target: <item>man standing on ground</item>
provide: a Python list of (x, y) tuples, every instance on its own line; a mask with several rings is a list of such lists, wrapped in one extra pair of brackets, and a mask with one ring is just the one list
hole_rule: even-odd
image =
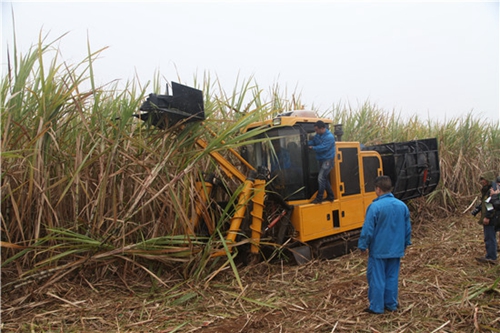
[(363, 311), (376, 314), (384, 313), (384, 310), (395, 311), (398, 306), (398, 285), (400, 265), (400, 260), (404, 255), (406, 247), (411, 244), (411, 226), (409, 208), (391, 193), (392, 187), (391, 179), (387, 176), (380, 176), (375, 179), (375, 192), (377, 197), (368, 207), (358, 243), (358, 247), (363, 254), (368, 250), (367, 278), (369, 287), (368, 291), (369, 307)]
[(315, 204), (323, 202), (323, 196), (326, 189), (327, 195), (326, 200), (330, 201), (334, 201), (334, 196), (329, 178), (330, 172), (334, 166), (334, 158), (336, 153), (335, 146), (335, 139), (333, 135), (326, 127), (325, 123), (322, 121), (317, 121), (314, 126), (316, 134), (308, 143), (309, 148), (314, 150), (319, 164), (318, 185), (318, 193), (316, 198), (311, 202)]
[(485, 245), (486, 255), (483, 257), (479, 257), (475, 259), (478, 261), (484, 263), (495, 263), (497, 259), (497, 243), (495, 227), (494, 223), (490, 223), (490, 219), (488, 213), (488, 203), (492, 207), (487, 201), (488, 198), (490, 198), (490, 189), (492, 189), (492, 182), (487, 175), (480, 176), (479, 182), (481, 186), (480, 213), (480, 217), (478, 223), (483, 226), (484, 241)]
[[(489, 203), (491, 204), (493, 209), (488, 210), (486, 215), (490, 220), (490, 224), (494, 224), (496, 232), (500, 230), (500, 177), (497, 177), (494, 183), (495, 187), (490, 188), (490, 199)], [(497, 250), (498, 248), (498, 240), (497, 242)]]

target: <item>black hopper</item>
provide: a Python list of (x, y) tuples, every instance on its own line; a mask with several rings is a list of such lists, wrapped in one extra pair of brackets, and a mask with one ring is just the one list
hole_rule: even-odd
[(173, 95), (164, 95), (150, 94), (146, 101), (141, 105), (140, 110), (143, 112), (134, 116), (159, 128), (163, 129), (174, 125), (182, 121), (188, 122), (205, 120), (203, 97), (203, 91), (173, 82), (172, 83)]

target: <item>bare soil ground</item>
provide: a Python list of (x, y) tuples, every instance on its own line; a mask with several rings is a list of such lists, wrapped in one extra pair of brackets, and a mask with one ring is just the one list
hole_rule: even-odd
[[(400, 307), (396, 312), (374, 315), (362, 312), (367, 306), (366, 257), (357, 251), (337, 259), (311, 262), (301, 266), (262, 263), (238, 269), (242, 283), (240, 287), (231, 270), (227, 269), (210, 279), (194, 284), (187, 283), (171, 272), (161, 274), (163, 285), (146, 275), (105, 277), (77, 275), (68, 277), (40, 290), (43, 281), (9, 290), (2, 289), (1, 330), (5, 332), (196, 332), (204, 333), (305, 332), (500, 332), (500, 289), (497, 285), (500, 275), (500, 265), (478, 263), (474, 258), (484, 254), (482, 229), (471, 216), (463, 216), (444, 219), (425, 216), (425, 222), (414, 222), (413, 242), (402, 262), (400, 281)], [(6, 269), (2, 271), (2, 284), (10, 282), (15, 274)]]

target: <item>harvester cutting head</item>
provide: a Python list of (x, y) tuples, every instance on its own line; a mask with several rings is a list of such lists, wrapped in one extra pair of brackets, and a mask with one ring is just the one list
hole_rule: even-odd
[(172, 83), (173, 95), (164, 95), (150, 94), (146, 101), (141, 105), (140, 110), (144, 112), (134, 115), (134, 116), (161, 129), (170, 127), (182, 121), (188, 122), (205, 120), (203, 97), (203, 91), (173, 82)]

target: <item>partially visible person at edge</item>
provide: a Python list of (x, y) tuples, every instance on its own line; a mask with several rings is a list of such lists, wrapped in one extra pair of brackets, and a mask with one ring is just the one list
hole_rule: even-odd
[(411, 245), (411, 231), (410, 212), (405, 203), (398, 199), (391, 193), (392, 187), (391, 179), (387, 176), (380, 176), (375, 179), (375, 192), (377, 196), (367, 209), (358, 244), (358, 248), (365, 254), (368, 249), (368, 257), (367, 274), (369, 307), (363, 311), (374, 314), (383, 314), (384, 310), (395, 311), (398, 306), (398, 285), (401, 257), (403, 257), (407, 246)]
[[(498, 176), (495, 181), (492, 185), (492, 189), (490, 189), (490, 194), (492, 197), (496, 194), (496, 198), (500, 200), (500, 176)], [(500, 242), (500, 218), (497, 207), (494, 208), (497, 212), (497, 216), (498, 220), (495, 229), (496, 232), (498, 232), (497, 247), (497, 251), (499, 250)]]
[(479, 177), (479, 182), (481, 186), (481, 192), (480, 205), (477, 207), (480, 208), (480, 215), (478, 223), (483, 226), (484, 239), (486, 254), (484, 257), (480, 257), (476, 258), (477, 261), (485, 263), (492, 263), (496, 262), (497, 258), (497, 243), (495, 227), (494, 223), (490, 219), (491, 216), (488, 212), (488, 204), (487, 199), (490, 198), (492, 186), (492, 181), (485, 174)]
[[(486, 214), (486, 216), (490, 219), (490, 223), (493, 223), (495, 227), (496, 232), (500, 230), (500, 176), (498, 177), (497, 177), (495, 183), (494, 181), (495, 186), (490, 189), (490, 198), (491, 196), (490, 203), (492, 204), (493, 208), (492, 210), (488, 210)], [(497, 248), (498, 246), (498, 241), (497, 243)]]
[(309, 148), (315, 150), (316, 158), (319, 164), (318, 185), (318, 192), (316, 198), (311, 202), (315, 204), (323, 202), (323, 196), (326, 189), (327, 195), (326, 200), (330, 201), (334, 201), (334, 194), (331, 187), (329, 176), (334, 164), (334, 158), (336, 153), (335, 144), (335, 139), (332, 133), (326, 127), (325, 123), (322, 121), (317, 121), (314, 126), (316, 134), (308, 143)]

